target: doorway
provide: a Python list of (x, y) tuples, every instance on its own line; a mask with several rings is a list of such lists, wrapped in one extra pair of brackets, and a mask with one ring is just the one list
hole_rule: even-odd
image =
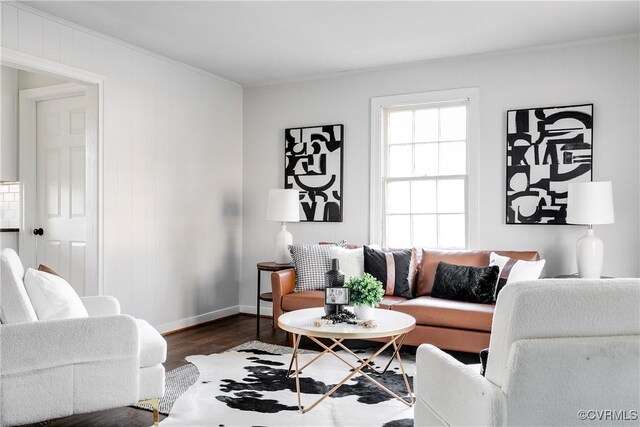
[(103, 294), (102, 259), (102, 205), (100, 195), (102, 191), (102, 113), (101, 102), (104, 77), (95, 74), (27, 55), (2, 49), (2, 65), (39, 76), (50, 82), (47, 86), (19, 90), (17, 152), (16, 161), (22, 196), (22, 217), (17, 248), (24, 266), (37, 268), (38, 264), (46, 264), (61, 274), (81, 296)]
[(91, 123), (95, 123), (96, 108), (89, 105), (89, 87), (74, 82), (19, 91), (20, 110), (19, 173), (23, 188), (24, 225), (20, 241), (20, 255), (25, 265), (45, 264), (61, 274), (81, 296), (97, 294), (97, 269), (94, 258), (88, 256), (96, 242), (88, 233), (89, 225), (97, 211), (90, 206), (92, 187), (87, 185), (97, 170), (88, 161), (88, 153), (95, 150), (88, 135), (96, 132)]

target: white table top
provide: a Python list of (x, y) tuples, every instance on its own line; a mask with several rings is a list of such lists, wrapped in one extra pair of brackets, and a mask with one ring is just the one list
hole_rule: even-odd
[(309, 336), (324, 338), (364, 339), (385, 337), (402, 334), (410, 331), (415, 328), (416, 321), (414, 317), (404, 313), (383, 309), (375, 309), (374, 320), (378, 326), (371, 329), (356, 325), (341, 323), (320, 327), (315, 327), (314, 322), (322, 317), (325, 313), (323, 308), (309, 308), (285, 313), (278, 318), (278, 323), (279, 327), (288, 332)]

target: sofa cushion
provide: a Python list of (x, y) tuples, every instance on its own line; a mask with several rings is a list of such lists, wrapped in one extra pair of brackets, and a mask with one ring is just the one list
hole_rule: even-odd
[(490, 257), (490, 265), (499, 267), (499, 278), (495, 287), (494, 298), (495, 302), (501, 289), (506, 285), (513, 282), (536, 280), (540, 277), (545, 264), (545, 260), (533, 261), (528, 261), (520, 260), (501, 255), (491, 252)]
[(415, 254), (412, 249), (400, 250), (379, 250), (368, 246), (364, 246), (364, 272), (370, 274), (380, 281), (385, 288), (385, 295), (391, 295), (411, 298), (413, 294), (410, 288), (411, 279), (414, 275), (414, 271), (416, 267)]
[(158, 331), (147, 322), (140, 319), (136, 319), (138, 328), (140, 347), (140, 367), (143, 368), (153, 366), (162, 363), (166, 360), (167, 346), (165, 339), (160, 335)]
[(499, 267), (495, 265), (486, 267), (462, 266), (451, 264), (444, 262), (440, 262), (437, 267), (436, 274), (432, 290), (431, 297), (478, 303), (494, 303), (494, 295), (499, 273)]
[[(415, 292), (416, 296), (430, 295), (434, 282), (437, 265), (441, 261), (457, 265), (483, 267), (489, 265), (489, 259), (491, 251), (457, 250), (431, 250), (423, 249), (419, 275)], [(520, 260), (535, 261), (541, 259), (537, 251), (493, 251), (500, 255)]]
[(423, 296), (392, 305), (391, 309), (411, 315), (416, 319), (416, 323), (420, 325), (441, 326), (446, 327), (491, 332), (493, 314), (495, 306), (492, 304), (481, 304), (435, 298), (428, 296)]
[(315, 290), (313, 291), (301, 291), (283, 295), (281, 304), (283, 311), (293, 311), (307, 308), (320, 307), (324, 305), (324, 291)]
[(338, 258), (339, 264), (339, 268), (344, 274), (344, 278), (345, 282), (355, 276), (362, 276), (364, 273), (364, 261), (363, 248), (356, 248), (352, 249), (336, 246), (331, 246), (329, 250), (329, 255), (330, 259)]
[[(302, 292), (298, 292), (287, 294), (282, 297), (282, 309), (285, 311), (292, 311), (307, 308), (320, 307), (324, 305), (324, 291), (304, 291)], [(378, 308), (387, 309), (397, 304), (408, 300), (406, 298), (395, 296), (384, 296)]]
[(289, 246), (296, 272), (296, 277), (295, 292), (307, 291), (324, 289), (325, 285), (324, 280), (324, 276), (327, 271), (331, 269), (331, 261), (329, 255), (330, 245), (320, 244), (316, 245), (302, 244), (296, 244)]
[(402, 302), (407, 301), (407, 298), (398, 296), (394, 296), (390, 295), (388, 296), (384, 296), (378, 308), (385, 309), (389, 309), (395, 305)]

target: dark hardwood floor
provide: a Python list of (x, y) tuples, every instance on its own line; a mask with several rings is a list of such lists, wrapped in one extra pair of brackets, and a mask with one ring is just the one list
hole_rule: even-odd
[[(243, 314), (240, 314), (199, 325), (195, 327), (166, 335), (168, 346), (167, 360), (164, 365), (167, 372), (187, 363), (185, 357), (191, 355), (219, 353), (251, 340), (259, 340), (268, 343), (282, 345), (288, 345), (286, 334), (281, 331), (273, 331), (271, 318), (261, 318), (260, 337), (256, 333), (256, 323), (255, 316)], [(113, 426), (148, 427), (152, 425), (153, 420), (151, 412), (129, 407), (123, 407), (85, 414), (81, 414), (30, 425), (33, 426)], [(477, 355), (451, 352), (452, 355), (465, 363), (477, 363)], [(377, 345), (370, 342), (352, 343), (355, 347)], [(300, 346), (317, 350), (311, 342)], [(415, 348), (407, 347), (407, 352), (415, 351)], [(160, 415), (161, 420), (166, 417)]]

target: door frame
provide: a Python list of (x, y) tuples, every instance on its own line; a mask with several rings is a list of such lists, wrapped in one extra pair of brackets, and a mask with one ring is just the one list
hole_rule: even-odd
[(31, 233), (37, 220), (35, 209), (37, 201), (35, 192), (36, 180), (36, 170), (33, 166), (36, 162), (36, 102), (42, 100), (85, 94), (87, 101), (86, 124), (86, 170), (87, 246), (85, 272), (85, 295), (102, 295), (104, 290), (104, 248), (103, 157), (104, 90), (105, 78), (97, 74), (5, 48), (0, 48), (0, 64), (21, 70), (60, 77), (73, 82), (64, 84), (20, 91), (19, 118), (19, 180), (22, 184), (22, 222), (19, 243), (19, 250), (22, 261), (26, 266), (35, 266), (35, 236)]

